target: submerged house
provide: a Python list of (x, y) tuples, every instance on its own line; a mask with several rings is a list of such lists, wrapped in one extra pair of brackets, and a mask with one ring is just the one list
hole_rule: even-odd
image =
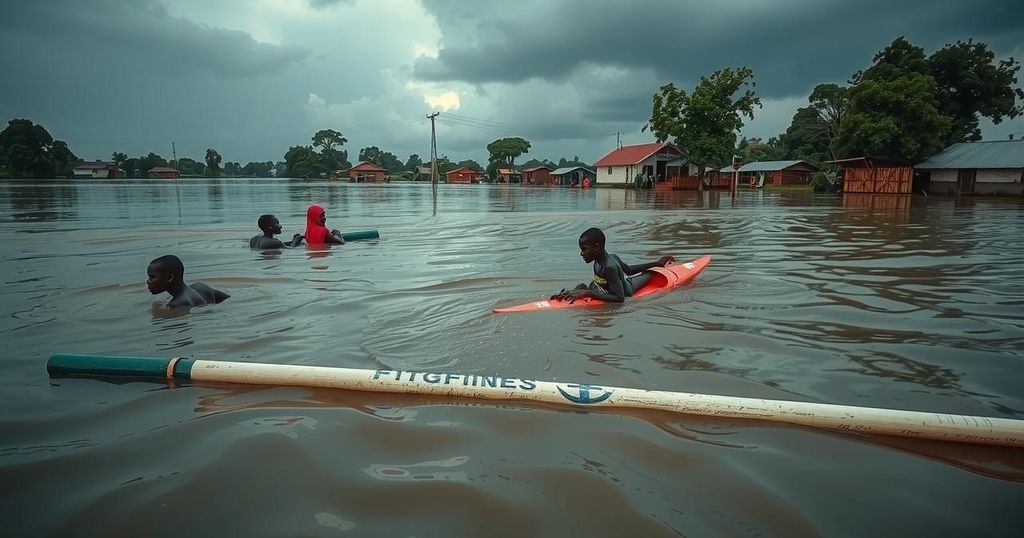
[(151, 168), (147, 172), (147, 178), (172, 179), (176, 179), (180, 176), (178, 170), (168, 167), (159, 166)]
[(644, 144), (625, 146), (612, 151), (593, 164), (596, 170), (598, 182), (604, 184), (633, 184), (637, 175), (650, 176), (657, 182), (662, 182), (666, 180), (668, 163), (679, 159), (682, 155), (681, 151), (669, 142), (660, 143), (656, 142)]
[(352, 182), (383, 182), (388, 180), (387, 170), (380, 166), (372, 162), (364, 161), (348, 170), (347, 174)]
[(528, 184), (545, 185), (553, 184), (551, 173), (554, 168), (544, 165), (527, 168), (522, 171), (522, 178), (523, 182)]
[(495, 181), (501, 183), (520, 183), (522, 180), (522, 174), (513, 168), (500, 168), (496, 170)]
[(844, 193), (889, 194), (910, 194), (913, 186), (913, 169), (907, 164), (901, 162), (867, 157), (857, 157), (827, 162), (839, 166), (842, 172)]
[[(809, 185), (813, 175), (819, 168), (803, 160), (782, 160), (780, 161), (757, 161), (745, 164), (739, 168), (740, 184), (747, 184), (757, 186), (762, 186), (766, 184), (777, 185)], [(727, 167), (730, 174), (734, 170), (730, 167)]]
[(468, 167), (462, 166), (446, 173), (446, 179), (447, 183), (478, 183), (483, 180), (485, 174), (475, 171)]
[(562, 186), (569, 186), (573, 184), (582, 185), (584, 179), (589, 178), (593, 184), (595, 182), (596, 175), (594, 171), (588, 168), (579, 166), (569, 167), (559, 168), (551, 172), (552, 184)]
[(104, 179), (122, 177), (124, 176), (124, 171), (118, 168), (116, 164), (112, 162), (97, 161), (93, 162), (84, 162), (80, 164), (73, 169), (73, 176), (76, 178), (81, 178)]
[(431, 181), (431, 166), (416, 166), (411, 178), (412, 181)]
[(967, 142), (954, 144), (914, 167), (919, 176), (915, 192), (922, 190), (929, 193), (950, 194), (1004, 194), (1019, 195), (1024, 194), (1024, 140), (1014, 140)]

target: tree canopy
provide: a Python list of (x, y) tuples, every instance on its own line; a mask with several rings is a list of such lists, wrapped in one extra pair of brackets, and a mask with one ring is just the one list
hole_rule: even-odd
[(520, 137), (509, 137), (497, 139), (488, 144), (486, 148), (489, 153), (487, 172), (491, 179), (494, 179), (496, 169), (503, 167), (514, 168), (514, 163), (516, 158), (528, 152), (531, 146), (529, 141)]
[(220, 154), (214, 149), (211, 148), (206, 150), (205, 159), (206, 164), (205, 173), (206, 177), (220, 177), (221, 173), (221, 169), (220, 165), (222, 158)]
[(744, 126), (743, 116), (753, 120), (753, 108), (761, 106), (761, 101), (754, 91), (753, 71), (747, 67), (719, 69), (708, 77), (703, 76), (690, 94), (679, 88), (674, 83), (664, 84), (654, 96), (651, 117), (644, 130), (651, 129), (659, 142), (671, 140), (682, 152), (699, 165), (701, 174), (707, 164), (719, 164), (730, 160), (736, 145), (737, 132)]
[(363, 147), (359, 152), (358, 160), (361, 161), (371, 162), (380, 166), (391, 172), (399, 172), (405, 169), (405, 165), (398, 159), (398, 157), (390, 152), (384, 151), (375, 146)]
[(912, 74), (891, 80), (863, 80), (851, 89), (849, 95), (849, 106), (838, 143), (842, 147), (841, 152), (846, 155), (863, 155), (915, 162), (922, 160), (944, 148), (951, 125), (952, 119), (940, 113), (935, 81), (932, 77), (920, 74)]
[(10, 176), (28, 178), (66, 177), (72, 174), (74, 168), (80, 161), (71, 151), (65, 142), (54, 139), (44, 127), (26, 119), (12, 119), (4, 130), (0, 132), (0, 171)]
[(996, 62), (994, 53), (985, 44), (968, 40), (946, 45), (930, 55), (904, 37), (899, 37), (874, 56), (872, 65), (850, 77), (850, 86), (824, 84), (816, 86), (809, 97), (809, 106), (798, 109), (781, 141), (790, 157), (819, 162), (843, 157), (870, 156), (912, 162), (922, 160), (953, 143), (980, 140), (979, 117), (984, 116), (999, 124), (1004, 118), (1014, 118), (1024, 113), (1024, 91), (1016, 87), (1019, 63), (1012, 58)]

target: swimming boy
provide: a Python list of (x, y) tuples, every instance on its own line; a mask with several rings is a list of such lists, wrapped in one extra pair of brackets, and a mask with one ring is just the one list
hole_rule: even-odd
[(172, 297), (168, 304), (171, 307), (192, 307), (221, 302), (230, 296), (203, 283), (196, 283), (190, 286), (183, 281), (184, 266), (180, 259), (173, 255), (167, 255), (154, 259), (147, 268), (147, 287), (152, 294), (156, 295), (167, 291)]
[(652, 276), (645, 271), (653, 267), (662, 267), (676, 260), (671, 256), (665, 256), (654, 262), (630, 266), (621, 261), (618, 256), (605, 251), (606, 238), (599, 228), (590, 228), (582, 233), (579, 239), (580, 255), (586, 263), (593, 263), (594, 279), (589, 285), (581, 284), (574, 290), (564, 290), (550, 298), (574, 301), (580, 298), (589, 297), (609, 302), (622, 302), (649, 281)]
[(264, 234), (255, 236), (250, 240), (249, 244), (251, 248), (262, 249), (275, 249), (299, 246), (304, 238), (301, 234), (294, 234), (292, 240), (288, 242), (284, 242), (272, 236), (282, 233), (282, 229), (279, 221), (273, 214), (264, 214), (259, 217), (258, 221), (258, 225)]

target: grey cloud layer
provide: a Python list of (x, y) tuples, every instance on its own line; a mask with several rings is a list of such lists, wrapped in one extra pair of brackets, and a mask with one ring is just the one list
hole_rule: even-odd
[(625, 2), (614, 0), (508, 3), (499, 1), (466, 3), (449, 0), (423, 0), (435, 16), (445, 36), (438, 58), (420, 57), (415, 64), (415, 75), (426, 80), (454, 80), (472, 83), (521, 81), (536, 78), (558, 81), (571, 78), (576, 69), (587, 63), (631, 69), (650, 68), (662, 79), (687, 83), (724, 65), (750, 65), (754, 70), (763, 96), (780, 97), (803, 93), (814, 82), (847, 79), (856, 69), (866, 66), (875, 52), (902, 33), (929, 49), (959, 38), (973, 37), (987, 42), (998, 51), (1014, 50), (1024, 39), (1024, 2), (1008, 0), (981, 2), (887, 1), (839, 2), (835, 1), (707, 2), (670, 0), (644, 0)]
[[(138, 58), (167, 72), (190, 73), (201, 70), (223, 77), (241, 77), (279, 73), (288, 66), (302, 61), (310, 55), (309, 50), (293, 45), (280, 46), (256, 41), (244, 32), (211, 27), (171, 16), (160, 4), (153, 2), (122, 0), (97, 0), (90, 2), (54, 0), (45, 2), (10, 2), (0, 21), (0, 27), (11, 41), (11, 48), (31, 55), (33, 42), (59, 42), (75, 47), (76, 52), (93, 49), (103, 53), (114, 53), (121, 59)], [(103, 57), (97, 53), (97, 61)]]

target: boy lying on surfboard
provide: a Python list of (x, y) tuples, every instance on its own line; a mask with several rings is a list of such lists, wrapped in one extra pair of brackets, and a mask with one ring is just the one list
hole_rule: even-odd
[(634, 291), (644, 286), (653, 276), (646, 270), (656, 267), (663, 267), (676, 260), (671, 256), (665, 256), (654, 262), (629, 266), (621, 261), (619, 257), (605, 250), (606, 239), (604, 233), (599, 228), (590, 228), (583, 232), (579, 239), (580, 255), (586, 263), (593, 263), (594, 279), (589, 285), (580, 283), (574, 290), (563, 290), (550, 298), (569, 301), (571, 303), (580, 298), (589, 297), (609, 302), (624, 302), (625, 298), (633, 295)]

